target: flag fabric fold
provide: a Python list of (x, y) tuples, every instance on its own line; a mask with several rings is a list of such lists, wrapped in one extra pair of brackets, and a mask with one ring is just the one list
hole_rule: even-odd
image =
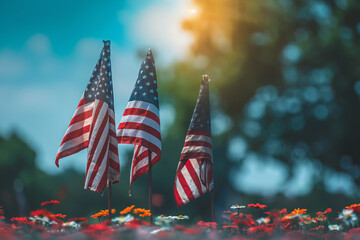
[(178, 207), (179, 207), (197, 198), (204, 193), (212, 190), (214, 186), (213, 181), (213, 170), (212, 147), (212, 143), (210, 117), (209, 88), (209, 79), (207, 75), (204, 75), (201, 84), (199, 94), (187, 134), (185, 140), (184, 146), (182, 150), (176, 173), (174, 191), (175, 200)]
[(136, 83), (117, 130), (117, 139), (119, 144), (131, 144), (135, 145), (130, 174), (130, 190), (132, 184), (137, 178), (145, 173), (149, 171), (149, 155), (151, 155), (151, 164), (152, 166), (160, 160), (161, 154), (161, 143), (160, 122), (159, 113), (158, 92), (156, 75), (155, 62), (150, 48), (147, 55), (140, 68)]
[(115, 183), (119, 182), (120, 174), (120, 168), (116, 136), (113, 89), (110, 56), (110, 41), (104, 41), (104, 46), (94, 70), (66, 132), (57, 154), (55, 163), (59, 168), (59, 160), (87, 148), (87, 163), (84, 188), (89, 189), (103, 194), (103, 192), (108, 183)]

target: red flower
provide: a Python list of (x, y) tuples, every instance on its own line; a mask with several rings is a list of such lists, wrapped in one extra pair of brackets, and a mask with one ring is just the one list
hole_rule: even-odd
[(255, 204), (248, 204), (248, 208), (252, 208), (250, 207), (256, 208), (263, 209), (267, 207), (266, 205), (262, 205), (262, 204), (257, 203)]
[(141, 227), (145, 225), (149, 225), (148, 224), (147, 222), (135, 219), (131, 221), (130, 221), (126, 223), (125, 222), (125, 227), (134, 229), (137, 228)]
[(234, 225), (224, 225), (223, 228), (226, 229), (230, 228), (231, 229), (238, 229), (238, 226)]
[(64, 218), (67, 216), (63, 214), (50, 214), (50, 217), (55, 218)]
[(30, 214), (30, 216), (38, 216), (43, 217), (43, 216), (47, 217), (51, 217), (50, 216), (52, 213), (47, 210), (43, 209), (37, 209), (39, 210), (32, 211)]
[(201, 232), (201, 230), (200, 229), (192, 228), (185, 228), (183, 231), (184, 234), (200, 234)]
[(251, 215), (246, 215), (242, 214), (242, 213), (238, 215), (235, 213), (231, 215), (230, 214), (229, 220), (233, 222), (233, 225), (242, 225), (250, 227), (256, 224), (255, 223), (253, 220)]
[(34, 224), (34, 223), (28, 220), (27, 217), (14, 217), (10, 219), (11, 221), (19, 223), (31, 225)]
[(207, 229), (216, 229), (217, 223), (215, 222), (207, 222), (199, 221), (197, 224), (199, 227)]
[(332, 211), (332, 210), (333, 209), (329, 208), (325, 210), (324, 214), (329, 213), (333, 212)]
[(273, 229), (271, 227), (260, 225), (262, 226), (255, 226), (248, 229), (248, 232), (251, 233), (268, 233), (266, 234), (272, 233)]
[(49, 200), (51, 201), (46, 201), (42, 203), (41, 202), (41, 206), (47, 205), (51, 205), (49, 206), (56, 204), (60, 204), (60, 202), (56, 200)]
[(281, 213), (285, 213), (286, 214), (287, 213), (287, 209), (285, 208), (284, 208), (279, 212)]

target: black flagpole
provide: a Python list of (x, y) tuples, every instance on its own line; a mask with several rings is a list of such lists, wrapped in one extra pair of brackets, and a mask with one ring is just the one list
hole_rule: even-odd
[(150, 223), (152, 226), (152, 213), (153, 215), (152, 208), (152, 172), (151, 155), (151, 151), (152, 150), (148, 149), (148, 162), (149, 168), (148, 175), (149, 179), (148, 180), (148, 193), (149, 209), (151, 214), (149, 218)]
[(111, 225), (111, 202), (112, 204), (111, 200), (112, 190), (112, 185), (111, 181), (109, 181), (108, 186), (108, 220)]

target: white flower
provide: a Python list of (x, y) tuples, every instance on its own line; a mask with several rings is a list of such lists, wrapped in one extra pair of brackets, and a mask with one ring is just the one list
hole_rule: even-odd
[(358, 217), (357, 216), (353, 211), (352, 209), (343, 209), (341, 213), (339, 214), (338, 218), (342, 220), (346, 225), (352, 225), (350, 226), (354, 227), (356, 222), (358, 221)]
[(69, 227), (78, 228), (79, 226), (79, 224), (74, 221), (69, 221), (71, 222), (66, 222), (61, 225), (65, 227)]
[(188, 219), (190, 218), (186, 215), (181, 215), (177, 216), (171, 216), (170, 215), (171, 219), (182, 220)]
[(246, 207), (242, 205), (234, 204), (236, 205), (233, 205), (229, 208), (234, 209), (241, 209)]
[(268, 218), (260, 218), (255, 221), (259, 224), (257, 225), (266, 224), (270, 222), (270, 219)]
[(340, 230), (340, 226), (335, 224), (336, 225), (329, 225), (328, 227), (330, 231), (339, 231)]
[(127, 216), (122, 216), (114, 218), (112, 218), (112, 222), (122, 224), (133, 220), (135, 218), (130, 214), (125, 215)]

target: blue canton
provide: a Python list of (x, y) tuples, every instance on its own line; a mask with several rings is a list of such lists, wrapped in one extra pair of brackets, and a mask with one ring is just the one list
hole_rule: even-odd
[(112, 77), (111, 73), (110, 50), (110, 41), (104, 41), (104, 46), (101, 53), (98, 61), (93, 71), (88, 84), (85, 91), (84, 96), (85, 102), (88, 103), (94, 101), (97, 99), (102, 101), (108, 104), (109, 108), (114, 109), (114, 103)]
[(147, 55), (140, 68), (137, 80), (129, 101), (137, 100), (138, 101), (143, 101), (154, 104), (159, 109), (158, 96), (158, 92), (156, 74), (155, 64), (151, 49), (148, 50)]
[(211, 131), (210, 126), (210, 113), (209, 92), (209, 80), (207, 76), (208, 75), (205, 75), (201, 83), (199, 94), (195, 108), (192, 118), (190, 123), (189, 130), (196, 130)]

